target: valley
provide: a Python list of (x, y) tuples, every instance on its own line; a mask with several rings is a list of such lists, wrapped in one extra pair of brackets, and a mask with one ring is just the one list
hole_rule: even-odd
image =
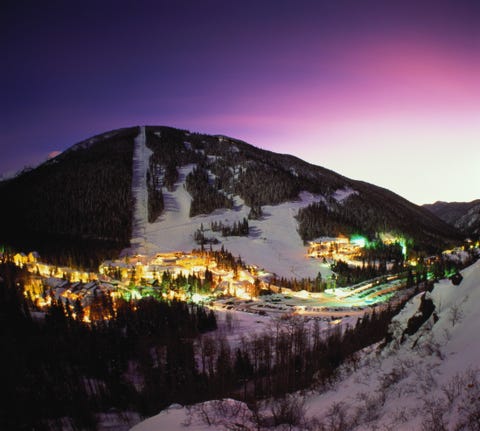
[[(478, 239), (467, 240), (456, 230), (421, 208), (384, 189), (345, 177), (290, 156), (266, 152), (233, 138), (200, 134), (161, 126), (142, 126), (104, 133), (80, 143), (32, 171), (0, 184), (0, 198), (13, 201), (7, 212), (0, 212), (0, 294), (6, 299), (2, 313), (17, 324), (8, 328), (10, 338), (28, 341), (9, 345), (8, 368), (20, 372), (31, 357), (37, 358), (31, 375), (26, 373), (12, 383), (25, 404), (39, 406), (29, 415), (12, 414), (12, 420), (32, 426), (108, 429), (107, 422), (121, 431), (174, 403), (188, 405), (231, 397), (251, 404), (271, 399), (286, 399), (286, 394), (334, 382), (341, 367), (355, 365), (359, 352), (389, 337), (389, 322), (411, 299), (428, 293), (439, 279), (449, 279), (452, 286), (462, 282), (461, 270), (478, 259)], [(58, 410), (41, 400), (62, 398), (65, 393), (69, 397)], [(90, 173), (101, 172), (102, 182), (76, 168), (80, 159)], [(38, 395), (28, 392), (32, 378), (39, 389)], [(28, 202), (35, 202), (34, 212), (29, 210)]]
[(93, 0), (71, 1), (6, 0), (2, 1), (0, 167), (0, 431), (480, 431), (480, 73), (480, 0), (319, 0), (205, 1)]
[[(37, 252), (9, 254), (4, 252), (0, 256), (4, 264), (10, 262), (30, 273), (24, 282), (24, 294), (38, 311), (46, 310), (54, 300), (73, 310), (81, 306), (84, 322), (110, 318), (108, 312), (92, 315), (91, 310), (100, 299), (109, 297), (115, 307), (117, 300), (135, 301), (150, 297), (159, 300), (180, 300), (203, 305), (217, 311), (234, 311), (266, 316), (278, 317), (298, 315), (307, 318), (320, 318), (332, 324), (351, 323), (371, 308), (391, 301), (401, 302), (401, 298), (410, 295), (413, 288), (426, 287), (429, 279), (451, 276), (473, 258), (463, 248), (448, 251), (441, 256), (431, 256), (419, 269), (417, 260), (412, 259), (400, 267), (390, 263), (383, 275), (345, 286), (337, 286), (339, 275), (330, 270), (328, 279), (323, 280), (320, 270), (315, 279), (288, 280), (255, 265), (249, 265), (222, 248), (219, 252), (194, 249), (191, 253), (181, 252), (157, 253), (153, 256), (136, 255), (103, 262), (96, 273), (73, 268), (57, 266), (43, 261)], [(324, 266), (334, 267), (339, 260), (357, 266), (362, 265), (361, 256), (366, 244), (355, 237), (349, 242), (344, 236), (310, 244), (302, 259), (307, 260), (317, 259)], [(440, 261), (443, 265), (439, 274), (437, 268)], [(373, 263), (380, 268), (380, 260)], [(479, 245), (471, 244), (472, 250)]]

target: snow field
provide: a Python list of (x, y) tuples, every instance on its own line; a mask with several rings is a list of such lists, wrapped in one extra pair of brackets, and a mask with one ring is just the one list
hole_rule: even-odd
[[(465, 280), (456, 288), (448, 279), (436, 284), (430, 296), (435, 305), (438, 321), (434, 323), (433, 316), (414, 334), (401, 339), (409, 319), (417, 313), (421, 294), (411, 300), (400, 314), (394, 318), (391, 325), (394, 339), (385, 349), (364, 354), (357, 372), (352, 372), (344, 366), (345, 376), (333, 388), (319, 395), (310, 395), (307, 400), (307, 416), (312, 417), (323, 417), (337, 402), (343, 407), (345, 416), (361, 423), (348, 429), (354, 430), (387, 429), (402, 430), (439, 429), (440, 421), (450, 430), (463, 420), (466, 414), (459, 411), (462, 391), (468, 391), (469, 380), (474, 381), (479, 380), (480, 348), (476, 335), (480, 327), (480, 312), (476, 305), (480, 300), (480, 261), (462, 271)], [(459, 381), (459, 375), (466, 379), (464, 385), (459, 391), (458, 399), (449, 404), (446, 400), (445, 387)], [(476, 370), (477, 377), (467, 376), (471, 370)], [(459, 320), (452, 319), (455, 314)]]
[[(303, 191), (298, 200), (274, 206), (263, 206), (264, 217), (260, 220), (249, 220), (250, 232), (249, 237), (219, 237), (221, 244), (213, 245), (213, 249), (219, 249), (222, 245), (235, 256), (241, 256), (246, 263), (256, 265), (280, 276), (291, 278), (316, 277), (319, 271), (325, 279), (332, 274), (328, 266), (306, 257), (306, 249), (298, 234), (295, 216), (299, 209), (322, 198)], [(214, 233), (208, 231), (212, 222), (222, 222), (226, 224), (233, 224), (248, 216), (250, 209), (239, 196), (234, 196), (234, 209), (215, 210), (212, 214), (189, 217), (191, 197), (184, 187), (186, 177), (196, 166), (192, 164), (180, 168), (178, 181), (172, 193), (165, 188), (162, 189), (165, 202), (165, 210), (155, 223), (145, 225), (145, 247), (151, 252), (189, 251), (200, 246), (194, 242), (193, 233), (203, 225), (209, 236)]]
[(146, 147), (146, 139), (145, 126), (141, 126), (139, 134), (135, 139), (133, 161), (133, 166), (132, 189), (135, 203), (132, 227), (132, 236), (130, 249), (123, 252), (123, 254), (148, 254), (150, 250), (147, 248), (146, 237), (146, 228), (148, 224), (148, 204), (147, 175), (150, 156), (153, 152)]

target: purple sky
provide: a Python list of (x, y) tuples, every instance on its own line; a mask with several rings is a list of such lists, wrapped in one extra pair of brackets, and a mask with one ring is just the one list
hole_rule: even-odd
[(289, 153), (342, 174), (386, 187), (419, 204), (437, 200), (464, 201), (480, 198), (480, 27), (480, 2), (476, 0), (344, 0), (288, 1), (166, 0), (150, 1), (94, 0), (70, 1), (6, 0), (0, 10), (2, 60), (0, 104), (0, 173), (21, 169), (94, 134), (129, 125), (148, 124), (169, 125), (201, 132), (226, 134), (273, 151)]

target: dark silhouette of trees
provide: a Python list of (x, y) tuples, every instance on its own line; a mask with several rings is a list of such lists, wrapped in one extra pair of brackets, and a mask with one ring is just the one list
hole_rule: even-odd
[(221, 232), (222, 236), (226, 237), (229, 236), (248, 236), (249, 232), (249, 227), (248, 220), (244, 217), (242, 221), (235, 222), (231, 225), (226, 224), (221, 221), (216, 222), (212, 222), (210, 227), (213, 232)]
[(252, 203), (248, 216), (248, 219), (253, 220), (258, 220), (262, 218), (263, 217), (263, 213), (262, 208), (259, 204), (256, 204)]
[[(413, 208), (407, 209), (414, 212), (408, 217), (405, 216), (406, 204), (402, 207), (395, 197), (390, 195), (381, 196), (376, 188), (370, 190), (365, 190), (366, 194), (353, 194), (341, 203), (330, 197), (326, 202), (321, 201), (313, 203), (299, 210), (297, 217), (299, 225), (298, 231), (301, 238), (305, 241), (324, 236), (335, 236), (359, 233), (372, 239), (380, 232), (396, 232), (406, 237), (415, 239), (415, 244), (411, 243), (409, 248), (427, 250), (429, 254), (443, 250), (448, 242), (442, 232), (442, 228), (452, 239), (456, 235), (446, 226), (439, 226), (438, 220), (428, 220), (421, 210)], [(378, 199), (371, 200), (375, 195)], [(412, 220), (417, 220), (413, 224)]]
[(190, 211), (190, 216), (192, 217), (199, 214), (210, 214), (213, 210), (221, 208), (232, 208), (233, 204), (232, 200), (223, 193), (210, 184), (207, 170), (197, 166), (191, 173), (187, 175), (186, 182), (186, 190), (192, 195), (192, 199)]
[(98, 266), (99, 260), (118, 255), (119, 251), (130, 243), (133, 201), (131, 190), (132, 174), (133, 140), (138, 133), (138, 128), (130, 128), (117, 131), (111, 135), (101, 136), (79, 144), (33, 170), (7, 181), (0, 182), (0, 201), (8, 204), (8, 211), (0, 212), (0, 237), (10, 245), (22, 249), (37, 250), (44, 256), (50, 256), (66, 264), (70, 258), (84, 266), (88, 266), (92, 263)]
[[(195, 365), (193, 341), (199, 334), (216, 328), (216, 320), (213, 313), (193, 304), (175, 301), (161, 302), (148, 298), (130, 303), (119, 300), (113, 310), (110, 301), (99, 293), (95, 299), (95, 313), (112, 315), (110, 320), (100, 319), (91, 324), (86, 324), (79, 317), (83, 311), (79, 303), (71, 304), (53, 301), (43, 320), (31, 319), (27, 299), (23, 296), (19, 269), (9, 264), (0, 264), (0, 341), (4, 347), (1, 359), (1, 377), (6, 393), (10, 394), (0, 416), (0, 428), (5, 429), (50, 429), (55, 421), (63, 417), (70, 417), (78, 428), (96, 429), (95, 413), (114, 408), (120, 410), (135, 409), (145, 414), (152, 414), (172, 402), (190, 403), (201, 399), (203, 392)], [(125, 376), (131, 362), (138, 364), (145, 385), (139, 390)]]

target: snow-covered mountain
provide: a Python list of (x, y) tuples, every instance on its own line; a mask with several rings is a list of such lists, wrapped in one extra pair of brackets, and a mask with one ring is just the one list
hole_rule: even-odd
[[(287, 398), (297, 415), (289, 416), (294, 425), (272, 426), (268, 430), (347, 430), (351, 431), (370, 430), (423, 430), (427, 431), (448, 430), (480, 430), (480, 346), (477, 335), (480, 324), (480, 260), (462, 271), (463, 280), (457, 287), (449, 280), (443, 280), (436, 284), (432, 292), (422, 293), (410, 300), (390, 325), (391, 336), (388, 343), (367, 348), (353, 361), (344, 365), (336, 380), (330, 386), (313, 388), (306, 393), (296, 393)], [(275, 405), (266, 403), (256, 415), (242, 402), (231, 400), (208, 402), (186, 408), (176, 405), (133, 427), (132, 431), (182, 430), (187, 424), (190, 431), (222, 431), (236, 429), (268, 429), (264, 427), (257, 428), (257, 418), (263, 416), (264, 424), (269, 423), (268, 419), (275, 411)], [(430, 313), (420, 320), (416, 319), (422, 312), (421, 304), (426, 301), (431, 302)], [(423, 323), (412, 324), (416, 320)]]
[(480, 237), (480, 199), (469, 202), (448, 202), (438, 201), (432, 204), (426, 204), (422, 206), (427, 209), (440, 218), (451, 225), (470, 236), (476, 237)]
[(440, 250), (462, 238), (459, 233), (428, 211), (383, 188), (347, 178), (327, 169), (309, 164), (295, 157), (266, 151), (230, 137), (205, 135), (161, 126), (146, 126), (121, 129), (105, 133), (78, 143), (55, 158), (30, 171), (11, 180), (0, 183), (0, 199), (8, 204), (8, 210), (0, 213), (0, 240), (23, 249), (37, 249), (45, 255), (61, 249), (59, 259), (70, 253), (75, 260), (83, 259), (90, 265), (120, 252), (145, 253), (173, 250), (187, 250), (201, 246), (224, 247), (250, 263), (262, 266), (281, 275), (299, 277), (316, 275), (318, 267), (306, 261), (304, 242), (318, 237), (357, 233), (372, 237), (381, 232), (391, 232), (406, 237), (414, 249), (429, 251)]
[(467, 234), (477, 238), (480, 237), (480, 201), (475, 205), (473, 206), (455, 222), (454, 226), (461, 231), (466, 232)]

